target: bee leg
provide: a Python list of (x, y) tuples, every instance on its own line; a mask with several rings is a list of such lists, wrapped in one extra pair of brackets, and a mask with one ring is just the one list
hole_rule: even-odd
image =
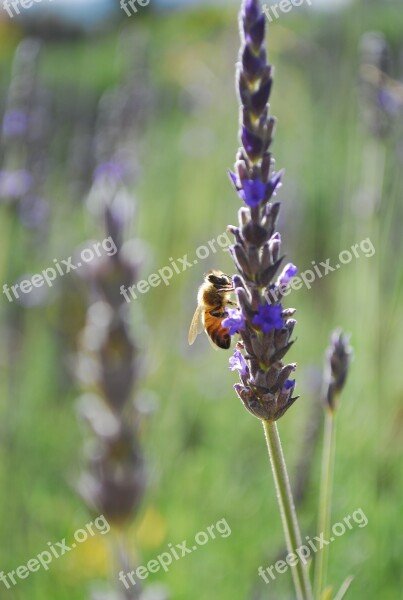
[(229, 306), (233, 306), (238, 307), (238, 303), (237, 302), (229, 301), (226, 304)]

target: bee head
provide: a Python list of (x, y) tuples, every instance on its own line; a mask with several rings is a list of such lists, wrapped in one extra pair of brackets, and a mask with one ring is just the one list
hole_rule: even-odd
[(232, 285), (231, 278), (223, 273), (219, 272), (210, 271), (206, 276), (206, 280), (212, 284), (218, 289), (219, 288), (228, 287), (232, 287)]

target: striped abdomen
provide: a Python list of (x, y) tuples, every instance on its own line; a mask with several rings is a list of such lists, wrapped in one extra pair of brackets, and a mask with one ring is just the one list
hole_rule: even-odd
[(222, 326), (222, 322), (225, 317), (225, 315), (221, 317), (216, 317), (210, 314), (207, 310), (204, 314), (204, 324), (206, 332), (214, 343), (219, 347), (223, 349), (229, 349), (231, 344), (231, 337), (228, 329)]

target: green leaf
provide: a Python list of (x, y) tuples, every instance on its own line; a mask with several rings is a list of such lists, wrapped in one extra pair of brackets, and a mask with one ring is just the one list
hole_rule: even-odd
[(349, 588), (351, 583), (353, 580), (353, 576), (349, 576), (344, 582), (341, 587), (339, 591), (335, 597), (334, 600), (342, 600), (345, 596)]
[(320, 600), (331, 600), (332, 596), (333, 588), (329, 586), (325, 588), (322, 593), (321, 596)]

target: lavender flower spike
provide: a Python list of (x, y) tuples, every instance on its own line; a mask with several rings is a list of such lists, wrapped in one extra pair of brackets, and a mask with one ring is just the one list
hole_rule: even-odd
[(288, 378), (295, 369), (294, 364), (284, 365), (281, 361), (292, 344), (291, 337), (296, 321), (291, 318), (295, 311), (291, 309), (284, 310), (281, 304), (284, 289), (297, 270), (290, 262), (278, 277), (278, 271), (283, 259), (280, 253), (281, 237), (275, 229), (280, 203), (271, 201), (281, 180), (282, 172), (274, 173), (274, 163), (270, 150), (276, 120), (269, 113), (269, 99), (272, 83), (272, 67), (267, 63), (265, 45), (265, 19), (258, 0), (244, 0), (240, 15), (240, 25), (242, 44), (237, 71), (237, 81), (241, 106), (240, 115), (240, 147), (236, 158), (235, 173), (229, 174), (238, 195), (244, 204), (239, 213), (239, 227), (230, 226), (229, 231), (235, 236), (235, 242), (230, 251), (239, 274), (234, 277), (234, 286), (240, 307), (242, 326), (238, 329), (241, 340), (236, 351), (236, 359), (231, 358), (230, 365), (241, 364), (239, 356), (240, 349), (244, 351), (245, 368), (241, 370), (241, 383), (235, 386), (235, 390), (247, 409), (257, 418), (274, 422), (284, 414), (297, 398), (293, 396), (295, 381)]
[(323, 396), (326, 407), (332, 412), (337, 409), (338, 397), (345, 384), (352, 356), (352, 350), (349, 344), (349, 339), (339, 328), (332, 333), (330, 344), (326, 354), (326, 360), (324, 377)]
[[(289, 263), (278, 277), (278, 271), (283, 259), (280, 253), (281, 237), (275, 228), (280, 204), (271, 200), (280, 184), (281, 172), (275, 173), (270, 149), (275, 122), (269, 113), (269, 99), (272, 82), (272, 67), (267, 64), (265, 46), (265, 19), (258, 0), (243, 0), (240, 16), (240, 26), (242, 41), (237, 77), (241, 107), (240, 139), (241, 145), (236, 158), (235, 171), (230, 176), (237, 193), (244, 205), (239, 211), (239, 225), (227, 228), (236, 238), (230, 251), (239, 275), (233, 276), (233, 286), (238, 299), (240, 315), (231, 314), (227, 320), (233, 331), (239, 322), (243, 324), (237, 328), (241, 339), (230, 362), (230, 369), (238, 371), (240, 382), (233, 387), (247, 410), (262, 421), (284, 530), (288, 553), (293, 555), (302, 544), (302, 540), (276, 421), (290, 408), (297, 398), (294, 394), (295, 380), (292, 376), (296, 368), (295, 364), (283, 365), (282, 360), (292, 344), (291, 337), (295, 324), (293, 309), (283, 309), (281, 301), (291, 279), (296, 274), (296, 267)], [(314, 600), (306, 566), (300, 560), (291, 570), (294, 583), (296, 600)]]

